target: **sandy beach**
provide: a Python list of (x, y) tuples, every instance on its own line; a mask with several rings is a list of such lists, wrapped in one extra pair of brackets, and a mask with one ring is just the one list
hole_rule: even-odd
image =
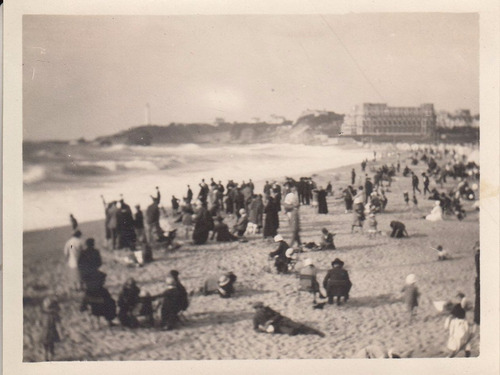
[[(107, 273), (106, 286), (116, 301), (123, 282), (129, 277), (134, 277), (142, 292), (159, 293), (164, 289), (164, 279), (169, 270), (177, 269), (187, 290), (198, 290), (208, 276), (232, 270), (238, 277), (234, 299), (222, 299), (218, 296), (192, 296), (185, 316), (188, 322), (179, 329), (167, 332), (152, 328), (129, 329), (118, 326), (110, 328), (103, 321), (100, 329), (92, 329), (87, 314), (79, 311), (82, 293), (67, 291), (66, 266), (63, 260), (63, 245), (71, 235), (71, 228), (65, 227), (24, 233), (23, 268), (24, 340), (23, 361), (43, 361), (43, 348), (39, 341), (41, 312), (40, 303), (47, 294), (56, 293), (60, 301), (62, 322), (66, 332), (61, 343), (57, 344), (55, 359), (59, 361), (146, 360), (349, 358), (365, 345), (376, 344), (416, 358), (427, 357), (445, 357), (448, 333), (443, 326), (446, 315), (437, 312), (431, 301), (450, 299), (461, 290), (472, 303), (474, 299), (474, 258), (472, 247), (479, 238), (479, 212), (472, 209), (472, 202), (464, 202), (467, 216), (462, 222), (451, 216), (440, 222), (430, 222), (421, 218), (430, 212), (435, 203), (418, 194), (418, 208), (406, 207), (402, 193), (411, 189), (411, 179), (398, 174), (387, 194), (388, 202), (386, 212), (377, 216), (378, 229), (388, 233), (390, 220), (400, 220), (406, 224), (410, 238), (395, 239), (382, 235), (372, 238), (360, 233), (350, 234), (352, 214), (346, 214), (339, 189), (350, 184), (350, 171), (353, 166), (359, 177), (361, 170), (358, 164), (318, 173), (314, 179), (319, 186), (332, 181), (334, 196), (328, 196), (329, 215), (320, 215), (310, 206), (300, 206), (302, 242), (319, 241), (321, 228), (325, 227), (336, 234), (335, 241), (338, 250), (300, 253), (299, 259), (311, 258), (319, 271), (318, 279), (321, 283), (334, 257), (342, 259), (353, 283), (350, 300), (343, 306), (327, 305), (321, 310), (312, 309), (312, 297), (305, 293), (298, 294), (298, 278), (294, 275), (280, 275), (264, 271), (269, 266), (267, 254), (276, 248), (274, 242), (263, 240), (260, 235), (250, 235), (247, 243), (216, 243), (210, 240), (206, 245), (195, 246), (181, 238), (183, 246), (172, 253), (155, 252), (155, 261), (140, 268), (129, 268), (119, 261), (116, 253), (103, 249), (104, 235), (104, 221), (87, 222), (80, 225), (84, 238), (95, 237), (103, 259), (102, 271)], [(257, 334), (252, 329), (253, 303), (260, 301), (294, 320), (305, 323), (324, 332), (326, 337)], [(415, 321), (410, 324), (403, 304), (401, 290), (409, 273), (416, 274), (421, 295)], [(438, 263), (434, 249), (440, 244), (451, 253), (452, 259)], [(280, 213), (280, 233), (287, 239), (291, 238), (285, 214)], [(472, 356), (479, 356), (479, 328), (472, 341)], [(369, 163), (369, 167), (396, 162), (394, 157)], [(457, 183), (450, 177), (441, 191), (446, 191)], [(419, 175), (426, 168), (421, 161), (413, 170)], [(473, 313), (469, 311), (466, 318), (471, 322)]]

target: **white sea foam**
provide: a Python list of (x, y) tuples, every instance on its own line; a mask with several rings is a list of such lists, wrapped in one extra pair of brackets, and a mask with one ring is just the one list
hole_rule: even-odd
[(23, 175), (23, 183), (26, 184), (33, 184), (37, 182), (43, 181), (46, 177), (47, 175), (47, 171), (45, 167), (43, 166), (28, 166), (24, 168)]
[[(50, 190), (24, 189), (24, 230), (40, 229), (55, 226), (68, 225), (68, 212), (73, 213), (80, 222), (103, 219), (104, 213), (100, 197), (102, 193), (107, 201), (116, 200), (122, 193), (125, 201), (131, 205), (140, 204), (143, 208), (151, 203), (150, 195), (154, 195), (154, 187), (159, 185), (162, 196), (162, 204), (169, 208), (172, 194), (181, 199), (186, 193), (186, 185), (190, 184), (194, 193), (198, 193), (198, 184), (203, 177), (207, 182), (212, 177), (217, 181), (221, 180), (225, 184), (230, 178), (239, 183), (244, 180), (252, 179), (256, 186), (256, 191), (262, 192), (265, 180), (283, 181), (285, 176), (295, 177), (306, 176), (328, 169), (359, 162), (372, 155), (370, 150), (354, 150), (346, 151), (338, 147), (277, 144), (258, 145), (226, 145), (222, 147), (190, 145), (148, 148), (134, 148), (135, 159), (131, 160), (120, 160), (119, 153), (116, 161), (91, 162), (97, 165), (110, 169), (115, 167), (120, 169), (120, 179), (112, 182), (105, 176), (81, 176), (81, 182), (76, 189), (68, 189), (66, 183)], [(135, 171), (141, 170), (140, 179)], [(122, 170), (120, 166), (125, 166), (128, 170)]]

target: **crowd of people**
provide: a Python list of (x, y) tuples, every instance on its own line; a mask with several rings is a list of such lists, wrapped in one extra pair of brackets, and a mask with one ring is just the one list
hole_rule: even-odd
[[(352, 282), (342, 260), (336, 257), (321, 284), (317, 279), (317, 271), (310, 257), (304, 260), (300, 269), (296, 269), (298, 253), (321, 250), (335, 251), (334, 233), (325, 228), (321, 229), (320, 245), (313, 243), (303, 244), (301, 240), (300, 207), (310, 205), (318, 214), (329, 214), (326, 197), (334, 192), (330, 182), (325, 190), (309, 177), (302, 177), (298, 181), (288, 177), (282, 184), (266, 181), (262, 193), (258, 193), (252, 180), (239, 184), (230, 179), (225, 186), (211, 178), (209, 184), (203, 179), (199, 184), (199, 193), (195, 196), (189, 184), (185, 196), (180, 200), (172, 195), (170, 212), (161, 207), (161, 191), (157, 186), (144, 215), (138, 204), (134, 214), (123, 198), (107, 203), (102, 196), (105, 213), (105, 235), (108, 249), (142, 250), (144, 257), (159, 245), (172, 245), (176, 234), (171, 224), (176, 223), (184, 229), (184, 240), (191, 239), (193, 245), (202, 245), (209, 241), (222, 242), (254, 240), (258, 236), (265, 239), (272, 238), (277, 247), (268, 254), (278, 275), (296, 274), (302, 286), (314, 294), (315, 308), (323, 308), (316, 301), (316, 295), (327, 300), (327, 304), (348, 304)], [(141, 288), (133, 278), (128, 278), (121, 290), (116, 303), (105, 286), (106, 274), (100, 270), (102, 258), (93, 238), (83, 239), (75, 217), (71, 215), (73, 234), (64, 246), (64, 250), (72, 289), (84, 292), (79, 310), (86, 311), (90, 305), (90, 315), (103, 318), (112, 326), (116, 317), (123, 327), (158, 326), (166, 330), (172, 330), (183, 324), (183, 312), (189, 308), (189, 295), (180, 280), (178, 271), (172, 269), (165, 278), (165, 290), (157, 295), (141, 294)], [(428, 167), (423, 176), (423, 191), (420, 191), (418, 175), (406, 165), (401, 176), (410, 178), (414, 201), (417, 193), (435, 201), (435, 206), (425, 219), (431, 221), (443, 220), (451, 210), (461, 220), (466, 216), (462, 206), (464, 200), (475, 200), (480, 168), (474, 163), (467, 163), (452, 151), (439, 152), (430, 148), (415, 152), (411, 157), (412, 168), (422, 162)], [(378, 228), (377, 215), (392, 215), (387, 235), (399, 239), (409, 236), (406, 225), (392, 214), (386, 212), (388, 201), (386, 194), (400, 172), (399, 154), (397, 166), (384, 164), (370, 170), (368, 160), (363, 160), (359, 176), (353, 168), (350, 172), (351, 184), (341, 189), (346, 214), (353, 214), (351, 233), (357, 228), (363, 232), (364, 221), (368, 221), (368, 235), (372, 237), (383, 232)], [(260, 302), (256, 302), (253, 322), (256, 332), (295, 334), (315, 334), (323, 337), (324, 333), (286, 317)], [(208, 278), (200, 289), (200, 295), (218, 294), (222, 298), (230, 298), (236, 293), (235, 284), (238, 276), (229, 272)], [(48, 359), (53, 355), (53, 345), (60, 337), (53, 332), (60, 321), (56, 301), (51, 300), (43, 305), (50, 317), (46, 323), (50, 328), (45, 344)], [(420, 294), (416, 285), (416, 275), (409, 274), (402, 292), (411, 322), (415, 314)], [(447, 329), (454, 332), (463, 327), (464, 314), (455, 304), (446, 323)], [(451, 332), (449, 347), (453, 355), (464, 348), (470, 355), (468, 333), (457, 341)], [(457, 185), (447, 192), (428, 188), (432, 177), (438, 186), (448, 178), (457, 179)], [(476, 260), (477, 271), (476, 284), (475, 324), (479, 324), (479, 245), (477, 245)], [(287, 241), (279, 232), (283, 225), (279, 217), (287, 221), (290, 237)], [(448, 254), (438, 245), (438, 260), (447, 260)], [(169, 218), (167, 228), (161, 224), (167, 214)], [(354, 189), (357, 175), (361, 183)], [(159, 317), (155, 317), (156, 310), (160, 311)], [(367, 348), (363, 353), (369, 358)], [(233, 223), (230, 228), (226, 220)]]

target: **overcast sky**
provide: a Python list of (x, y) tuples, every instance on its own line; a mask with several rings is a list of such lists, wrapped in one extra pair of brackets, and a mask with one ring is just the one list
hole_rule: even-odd
[(458, 14), (428, 13), (390, 14), (272, 16), (23, 16), (23, 94), (24, 138), (29, 140), (85, 138), (90, 139), (146, 123), (146, 104), (151, 105), (151, 123), (162, 125), (174, 122), (213, 122), (217, 116), (230, 121), (250, 121), (256, 117), (266, 121), (273, 113), (294, 120), (306, 109), (324, 109), (341, 113), (348, 113), (353, 105), (365, 102), (382, 102), (394, 106), (417, 106), (422, 103), (434, 103), (437, 110), (471, 109), (474, 114), (479, 110), (479, 21), (477, 14)]

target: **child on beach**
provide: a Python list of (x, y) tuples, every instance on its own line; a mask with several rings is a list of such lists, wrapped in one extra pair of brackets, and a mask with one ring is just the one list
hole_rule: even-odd
[(403, 197), (404, 195), (404, 200), (406, 204), (407, 207), (409, 204), (409, 195), (407, 191), (405, 193), (404, 191)]
[(319, 249), (322, 250), (335, 250), (336, 248), (334, 244), (334, 239), (335, 233), (330, 233), (326, 228), (322, 228), (322, 232), (321, 243)]
[(59, 314), (60, 308), (56, 299), (47, 296), (42, 303), (42, 343), (44, 347), (45, 361), (51, 361), (54, 357), (55, 348), (55, 343), (60, 341), (61, 339), (59, 331), (62, 331), (61, 320)]
[(420, 294), (416, 285), (416, 277), (414, 274), (409, 274), (406, 278), (405, 285), (402, 290), (404, 294), (404, 300), (407, 310), (409, 313), (409, 323), (411, 323), (413, 319), (415, 312), (415, 308), (418, 307), (418, 301)]
[(449, 259), (449, 255), (447, 251), (443, 249), (444, 248), (440, 245), (439, 244), (435, 250), (438, 252), (438, 261), (441, 261)]
[(368, 218), (368, 225), (369, 229), (368, 232), (369, 238), (373, 238), (377, 233), (377, 221), (374, 213), (370, 213), (369, 217)]
[(451, 311), (451, 315), (446, 318), (444, 328), (449, 330), (449, 336), (447, 344), (447, 349), (450, 351), (448, 355), (449, 358), (455, 357), (461, 350), (465, 350), (465, 357), (470, 357), (471, 353), (471, 348), (470, 341), (472, 336), (469, 325), (465, 317), (465, 311), (460, 304), (456, 304)]

